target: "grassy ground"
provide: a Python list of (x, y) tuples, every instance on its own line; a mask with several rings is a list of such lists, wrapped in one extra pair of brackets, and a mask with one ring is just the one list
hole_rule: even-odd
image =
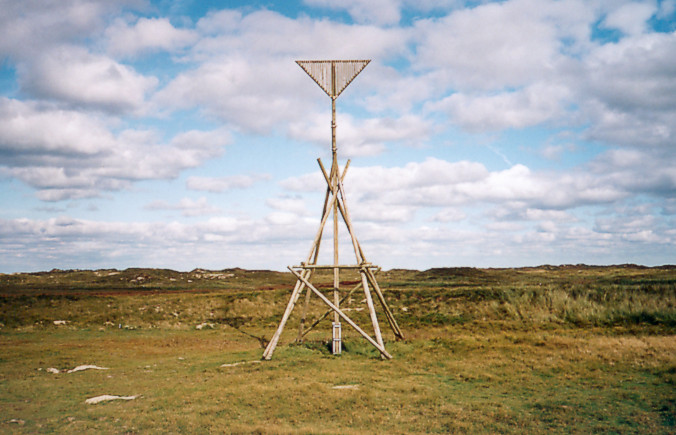
[[(0, 433), (72, 432), (101, 433), (338, 433), (557, 432), (675, 433), (676, 427), (676, 268), (609, 267), (576, 267), (491, 270), (469, 269), (395, 270), (379, 274), (379, 281), (407, 339), (397, 343), (386, 333), (386, 347), (395, 359), (386, 362), (357, 334), (344, 328), (346, 350), (340, 357), (331, 356), (325, 343), (331, 335), (327, 324), (321, 324), (303, 344), (293, 345), (299, 316), (294, 312), (272, 361), (259, 362), (265, 338), (270, 338), (286, 304), (293, 281), (289, 274), (235, 270), (217, 272), (195, 271), (188, 273), (134, 269), (125, 271), (54, 271), (42, 274), (0, 275)], [(105, 394), (140, 397), (134, 400), (85, 405), (85, 399)], [(70, 369), (86, 363), (110, 369), (51, 374), (46, 368)], [(349, 312), (363, 326), (369, 324), (364, 310)], [(361, 297), (356, 296), (343, 307), (361, 308)], [(325, 310), (317, 303), (310, 310), (315, 318)], [(349, 275), (343, 287), (351, 287)]]

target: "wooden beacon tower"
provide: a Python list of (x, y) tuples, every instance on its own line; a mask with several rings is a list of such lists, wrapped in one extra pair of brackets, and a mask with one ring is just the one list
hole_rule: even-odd
[[(299, 66), (318, 84), (331, 99), (332, 109), (332, 164), (329, 174), (319, 158), (318, 162), (322, 173), (327, 183), (327, 187), (320, 225), (306, 260), (298, 266), (289, 267), (290, 271), (296, 276), (297, 280), (285, 311), (278, 327), (263, 354), (263, 359), (270, 360), (286, 324), (303, 291), (307, 290), (297, 340), (302, 340), (306, 333), (333, 311), (333, 354), (341, 354), (341, 319), (350, 325), (381, 353), (383, 358), (392, 358), (385, 348), (371, 292), (372, 289), (384, 311), (388, 323), (397, 339), (403, 339), (403, 335), (392, 313), (376, 280), (375, 273), (378, 267), (368, 262), (356, 237), (349, 215), (343, 187), (343, 181), (350, 163), (349, 159), (341, 172), (337, 160), (336, 131), (336, 99), (351, 82), (366, 66), (371, 60), (326, 60), (322, 61), (295, 61)], [(340, 304), (360, 288), (363, 289), (374, 333), (373, 338), (355, 323), (345, 312), (340, 309)], [(355, 264), (340, 264), (338, 252), (339, 214), (347, 228), (352, 244), (356, 260)], [(316, 264), (324, 228), (331, 215), (333, 220), (333, 264), (327, 265)], [(333, 302), (321, 292), (311, 283), (312, 274), (318, 269), (333, 270)], [(304, 326), (309, 300), (312, 292), (330, 309), (305, 331)], [(362, 281), (341, 299), (340, 294), (340, 271), (346, 269), (358, 270)]]

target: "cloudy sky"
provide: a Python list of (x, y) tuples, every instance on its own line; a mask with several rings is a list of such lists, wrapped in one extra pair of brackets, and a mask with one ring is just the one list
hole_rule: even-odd
[[(313, 0), (222, 1), (188, 0), (0, 0), (0, 272), (79, 268), (166, 267), (176, 269), (243, 267), (281, 270), (306, 258), (319, 220), (325, 189), (316, 158), (330, 166), (330, 98), (293, 62), (298, 59), (373, 59), (338, 99), (338, 152), (341, 166), (352, 159), (345, 181), (348, 206), (367, 259), (388, 269), (451, 266), (504, 267), (549, 264), (673, 264), (676, 257), (676, 1), (558, 0), (463, 1), (459, 0)], [(354, 262), (343, 230), (341, 262)]]

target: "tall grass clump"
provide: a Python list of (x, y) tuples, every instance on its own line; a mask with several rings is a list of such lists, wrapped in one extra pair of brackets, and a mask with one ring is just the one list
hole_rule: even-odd
[(634, 286), (581, 285), (565, 286), (549, 285), (535, 288), (531, 287), (509, 288), (503, 290), (503, 296), (491, 303), (493, 317), (506, 317), (510, 319), (532, 323), (567, 323), (579, 326), (614, 326), (644, 324), (672, 327), (676, 326), (676, 287), (672, 285), (664, 285), (656, 291), (653, 286), (649, 292)]
[(414, 280), (399, 271), (390, 293), (396, 307), (404, 311), (398, 315), (407, 326), (446, 326), (492, 322), (510, 322), (514, 325), (533, 325), (542, 324), (607, 327), (641, 325), (673, 328), (676, 324), (676, 271), (669, 267), (652, 269), (635, 266), (601, 267), (574, 266), (499, 270), (449, 269), (434, 269), (416, 274)]

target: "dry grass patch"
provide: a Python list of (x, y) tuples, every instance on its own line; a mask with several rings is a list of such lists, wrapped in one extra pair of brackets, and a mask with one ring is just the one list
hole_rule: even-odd
[[(0, 387), (1, 433), (134, 433), (157, 432), (182, 433), (443, 433), (454, 432), (505, 433), (562, 432), (673, 433), (676, 426), (676, 369), (675, 276), (673, 268), (648, 269), (633, 267), (597, 268), (577, 267), (511, 270), (437, 269), (421, 272), (400, 270), (381, 273), (379, 280), (408, 340), (396, 343), (386, 332), (386, 346), (395, 359), (382, 362), (376, 350), (346, 327), (345, 353), (340, 357), (331, 356), (325, 342), (331, 337), (326, 324), (309, 334), (306, 344), (290, 345), (297, 333), (298, 316), (292, 317), (272, 361), (253, 363), (262, 357), (261, 337), (271, 337), (287, 301), (293, 279), (280, 273), (240, 271), (224, 272), (194, 271), (185, 275), (143, 270), (54, 273), (0, 279)], [(48, 367), (70, 368), (85, 364), (110, 368), (70, 373), (48, 373)], [(128, 286), (140, 286), (137, 292), (115, 293), (105, 285), (122, 278)], [(103, 395), (138, 398), (85, 405), (86, 399)], [(369, 324), (365, 312), (351, 311), (360, 324)], [(188, 278), (208, 290), (195, 292), (187, 286)], [(312, 317), (325, 312), (321, 304), (311, 305)], [(88, 294), (86, 286), (94, 277), (96, 294)], [(174, 283), (178, 290), (161, 290), (162, 283)], [(194, 326), (207, 322), (215, 327), (198, 330)], [(358, 297), (345, 306), (360, 307)], [(21, 279), (30, 287), (22, 294)], [(3, 291), (2, 282), (12, 284)]]

